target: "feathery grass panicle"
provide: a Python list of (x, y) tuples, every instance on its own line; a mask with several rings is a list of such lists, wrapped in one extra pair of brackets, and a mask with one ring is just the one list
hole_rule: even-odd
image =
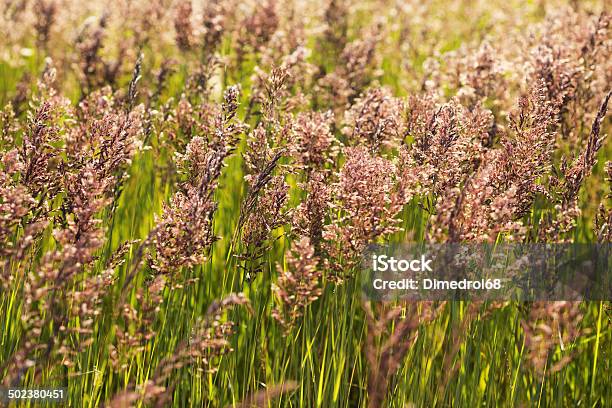
[(199, 136), (193, 137), (187, 146), (185, 155), (180, 158), (180, 166), (184, 167), (187, 179), (165, 207), (155, 233), (156, 258), (153, 267), (162, 274), (175, 272), (183, 267), (190, 267), (205, 262), (211, 246), (218, 239), (214, 234), (212, 220), (217, 207), (213, 195), (218, 186), (217, 180), (219, 179), (224, 161), (234, 150), (237, 138), (244, 126), (236, 122), (235, 117), (238, 106), (238, 89), (231, 86), (225, 93), (225, 98), (221, 111), (214, 120), (214, 127), (208, 135), (208, 141)]
[(346, 161), (340, 170), (337, 183), (332, 187), (331, 208), (339, 215), (323, 230), (324, 249), (332, 261), (332, 266), (341, 275), (343, 271), (350, 271), (358, 260), (366, 246), (380, 237), (399, 231), (399, 220), (395, 218), (404, 204), (402, 191), (399, 191), (395, 165), (386, 159), (374, 156), (364, 147), (345, 148)]
[(293, 248), (286, 258), (287, 269), (286, 270), (279, 264), (277, 268), (279, 276), (277, 281), (272, 288), (278, 299), (272, 314), (275, 319), (289, 331), (294, 325), (296, 320), (302, 316), (306, 307), (320, 296), (322, 292), (318, 284), (322, 274), (318, 269), (319, 260), (315, 255), (314, 249), (307, 237), (303, 237), (295, 243)]

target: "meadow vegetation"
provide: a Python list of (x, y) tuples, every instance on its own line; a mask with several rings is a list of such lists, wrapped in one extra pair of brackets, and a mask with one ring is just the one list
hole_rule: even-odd
[(130, 0), (85, 2), (73, 0), (0, 0), (0, 385), (28, 388), (66, 387), (68, 407), (176, 406), (252, 407), (612, 406), (610, 302), (372, 302), (362, 299), (358, 269), (363, 251), (372, 242), (431, 242), (610, 243), (612, 232), (612, 146), (604, 139), (612, 124), (606, 116), (612, 76), (611, 16), (605, 1), (317, 0)]

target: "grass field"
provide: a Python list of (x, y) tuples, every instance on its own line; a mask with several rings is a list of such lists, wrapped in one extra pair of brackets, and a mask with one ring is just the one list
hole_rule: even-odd
[[(359, 407), (612, 407), (610, 301), (556, 302), (369, 302), (362, 297), (358, 260), (369, 243), (434, 242), (609, 243), (612, 237), (612, 147), (605, 137), (612, 127), (606, 114), (612, 74), (610, 15), (605, 1), (359, 1), (146, 1), (0, 0), (0, 385), (9, 389), (66, 388), (62, 406)], [(11, 401), (14, 406), (55, 406), (53, 402)]]

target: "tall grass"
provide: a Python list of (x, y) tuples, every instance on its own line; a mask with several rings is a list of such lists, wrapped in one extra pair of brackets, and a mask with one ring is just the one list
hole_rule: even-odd
[[(526, 242), (610, 242), (610, 146), (602, 137), (610, 127), (602, 102), (609, 93), (610, 40), (604, 3), (580, 4), (555, 15), (556, 2), (519, 5), (437, 1), (428, 6), (377, 1), (300, 4), (289, 2), (239, 5), (231, 0), (188, 8), (185, 1), (124, 4), (79, 26), (78, 42), (66, 34), (92, 10), (76, 11), (73, 2), (40, 1), (22, 11), (12, 2), (4, 2), (3, 22), (27, 27), (0, 41), (7, 55), (0, 55), (1, 153), (0, 240), (0, 385), (24, 388), (66, 387), (65, 406), (261, 406), (280, 407), (611, 406), (610, 360), (612, 332), (609, 302), (560, 303), (559, 315), (574, 307), (580, 317), (568, 322), (551, 313), (536, 314), (542, 304), (454, 302), (382, 305), (365, 302), (354, 261), (368, 242), (515, 240)], [(304, 260), (305, 251), (289, 256), (303, 237), (313, 248), (316, 290), (283, 298), (277, 287), (303, 273), (293, 261)], [(300, 223), (309, 199), (323, 202), (321, 237)], [(310, 134), (295, 125), (299, 113), (331, 111), (329, 130), (311, 117), (320, 126)], [(40, 179), (28, 179), (26, 168), (32, 157), (40, 161)], [(308, 194), (318, 174), (330, 196)], [(389, 370), (381, 370), (382, 350), (390, 339)], [(51, 116), (35, 121), (46, 102), (51, 105)], [(550, 337), (530, 335), (543, 327), (553, 328)], [(526, 119), (527, 126), (514, 126), (509, 114)], [(165, 79), (159, 74), (165, 63), (172, 67)], [(171, 30), (170, 40), (158, 32), (159, 26)], [(479, 196), (490, 181), (490, 198)], [(576, 28), (564, 33), (559, 21)], [(534, 356), (544, 351), (543, 367)], [(180, 232), (197, 225), (185, 238)], [(19, 406), (39, 406), (33, 400)]]

